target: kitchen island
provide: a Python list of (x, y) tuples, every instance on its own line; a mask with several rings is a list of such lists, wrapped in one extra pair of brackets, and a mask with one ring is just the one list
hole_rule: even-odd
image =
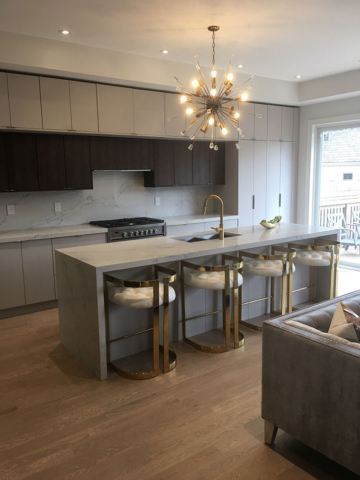
[[(104, 285), (103, 274), (110, 273), (124, 279), (143, 280), (152, 278), (151, 266), (158, 264), (166, 265), (180, 273), (179, 264), (180, 260), (187, 259), (200, 264), (220, 264), (220, 254), (246, 250), (256, 253), (268, 253), (271, 245), (283, 245), (289, 242), (297, 242), (312, 243), (314, 238), (323, 237), (330, 240), (338, 240), (338, 230), (329, 228), (295, 224), (280, 224), (272, 230), (266, 230), (260, 225), (229, 229), (228, 232), (234, 235), (221, 240), (206, 240), (192, 243), (187, 242), (189, 235), (185, 236), (162, 237), (57, 250), (55, 254), (56, 262), (59, 305), (60, 337), (62, 344), (68, 349), (100, 379), (107, 379), (106, 337), (104, 299)], [(243, 300), (253, 297), (258, 298), (269, 287), (263, 277), (244, 279)], [(192, 300), (192, 313), (212, 307), (213, 298), (208, 292), (202, 291)], [(181, 340), (181, 331), (178, 310), (178, 302), (174, 302), (171, 318), (170, 333), (170, 341)], [(309, 282), (309, 269), (298, 268), (298, 275), (294, 275), (294, 287)], [(122, 310), (119, 306), (114, 313), (113, 321), (117, 323), (131, 322), (133, 318), (127, 313), (122, 315)], [(266, 305), (248, 306), (242, 318), (264, 313)], [(319, 279), (319, 291), (322, 287), (325, 299), (328, 281), (325, 271)], [(294, 305), (305, 302), (304, 294), (300, 292), (294, 299)], [(197, 326), (196, 333), (207, 328), (207, 324)], [(118, 356), (119, 352), (114, 350), (110, 356)], [(175, 285), (176, 293), (179, 298), (179, 288)]]

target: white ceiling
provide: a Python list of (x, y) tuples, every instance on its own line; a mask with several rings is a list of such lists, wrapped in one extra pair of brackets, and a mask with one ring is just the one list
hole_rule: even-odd
[[(184, 0), (176, 1), (144, 0), (0, 0), (0, 30), (84, 45), (164, 59), (161, 49), (170, 50), (167, 59), (187, 63), (194, 63), (194, 54), (199, 54), (200, 62), (204, 65), (211, 66), (211, 34), (207, 30), (208, 25), (215, 24), (221, 27), (217, 35), (217, 67), (225, 68), (231, 54), (235, 55), (234, 64), (244, 64), (243, 72), (254, 73), (261, 76), (293, 81), (296, 74), (303, 75), (301, 81), (360, 68), (360, 30), (359, 26), (360, 10), (360, 0), (264, 0)], [(59, 29), (68, 29), (73, 33), (66, 37), (58, 33)]]

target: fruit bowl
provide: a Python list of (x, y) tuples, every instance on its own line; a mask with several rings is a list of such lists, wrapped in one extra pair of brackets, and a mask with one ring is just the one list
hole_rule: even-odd
[(280, 222), (282, 218), (281, 216), (276, 216), (276, 217), (268, 222), (266, 220), (262, 220), (260, 223), (264, 228), (271, 229), (277, 226)]

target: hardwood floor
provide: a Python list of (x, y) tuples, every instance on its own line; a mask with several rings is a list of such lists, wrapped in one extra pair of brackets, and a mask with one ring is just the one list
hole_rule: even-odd
[(57, 309), (0, 320), (0, 479), (34, 479), (38, 480), (67, 479), (105, 480), (120, 479), (170, 480), (295, 479), (353, 479), (357, 477), (283, 432), (279, 432), (273, 448), (263, 445), (263, 422), (261, 418), (261, 333), (243, 328), (246, 340), (245, 346), (238, 350), (216, 355), (201, 353), (180, 342), (172, 345), (180, 362), (174, 371), (147, 381), (124, 380), (111, 372), (107, 381), (99, 382), (59, 343)]

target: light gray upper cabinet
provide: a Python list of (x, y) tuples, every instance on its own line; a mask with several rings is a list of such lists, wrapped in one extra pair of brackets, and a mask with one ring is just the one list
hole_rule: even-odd
[(70, 81), (70, 95), (71, 109), (72, 129), (76, 131), (87, 132), (98, 132), (99, 128), (98, 125), (97, 102), (96, 84), (84, 82)]
[(294, 119), (294, 109), (290, 107), (282, 107), (282, 129), (281, 127), (282, 134), (282, 138), (280, 138), (284, 141), (293, 141)]
[(255, 110), (255, 105), (251, 103), (242, 102), (238, 102), (238, 106), (240, 114), (239, 126), (242, 130), (243, 135), (244, 135), (243, 139), (252, 140), (255, 138), (255, 116), (254, 118)]
[(128, 135), (134, 134), (134, 115), (133, 94), (133, 90), (129, 88), (97, 84), (99, 132), (102, 133), (108, 133)]
[(11, 126), (10, 120), (9, 97), (8, 93), (7, 76), (6, 72), (0, 72), (0, 127), (7, 127)]
[(268, 121), (267, 117), (268, 113), (268, 106), (266, 105), (256, 104), (255, 107), (255, 114), (261, 114), (263, 118), (256, 118), (255, 116), (255, 140), (267, 140)]
[(185, 129), (185, 116), (186, 104), (180, 104), (180, 95), (176, 94), (170, 94), (166, 93), (165, 96), (165, 131), (167, 137), (182, 137), (181, 133), (179, 133)]
[(253, 181), (254, 185), (253, 189), (254, 197), (253, 224), (256, 225), (262, 220), (266, 218), (266, 197), (267, 175), (267, 141), (254, 141), (254, 177)]
[(42, 129), (42, 120), (40, 96), (39, 77), (36, 76), (7, 73), (8, 81), (9, 98), (11, 117), (11, 125), (16, 128)]
[(0, 309), (6, 309), (20, 306), (25, 304), (24, 286), (23, 271), (22, 258), (21, 243), (12, 243), (0, 244)]
[(280, 183), (281, 161), (281, 156), (280, 146), (281, 142), (275, 141), (269, 141), (267, 144), (267, 172), (266, 195), (266, 219), (269, 220), (280, 214)]
[(48, 239), (44, 240), (38, 240), (22, 242), (23, 267), (25, 290), (25, 295), (26, 305), (53, 300), (55, 299), (54, 273), (53, 264), (51, 240)]
[(43, 123), (43, 128), (46, 130), (54, 130), (67, 131), (72, 129), (71, 120), (70, 99), (69, 80), (43, 77), (40, 77), (40, 83), (41, 99)]
[(165, 136), (165, 94), (161, 92), (148, 91), (144, 90), (133, 90), (134, 104), (134, 117), (135, 133), (139, 135), (160, 137)]
[(280, 184), (280, 192), (281, 196), (280, 209), (280, 213), (282, 217), (282, 221), (287, 222), (291, 222), (292, 220), (293, 200), (292, 196), (293, 188), (293, 147), (292, 142), (285, 141), (281, 143), (281, 161)]
[(254, 141), (250, 140), (240, 140), (239, 161), (239, 210), (238, 208), (239, 216), (239, 226), (253, 225), (253, 206), (254, 184)]
[(282, 114), (282, 107), (278, 106), (268, 105), (268, 140), (277, 141), (282, 140), (282, 132), (281, 134), (282, 126), (282, 119), (281, 121)]

